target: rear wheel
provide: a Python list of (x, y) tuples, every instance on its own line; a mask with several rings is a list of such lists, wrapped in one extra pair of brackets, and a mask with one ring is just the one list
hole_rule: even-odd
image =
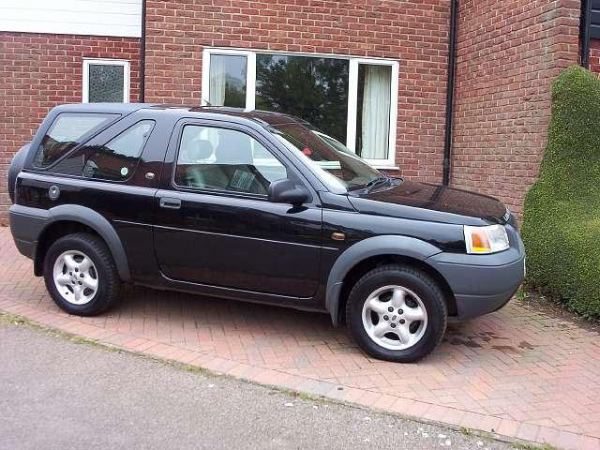
[(364, 275), (351, 290), (346, 307), (347, 322), (352, 335), (360, 347), (370, 355), (380, 359), (399, 362), (414, 362), (426, 356), (439, 344), (445, 332), (447, 320), (447, 309), (443, 292), (432, 278), (424, 272), (405, 265), (387, 265), (372, 270)]
[(116, 267), (109, 250), (104, 242), (97, 236), (87, 233), (77, 233), (62, 237), (54, 242), (48, 249), (44, 262), (44, 277), (46, 286), (56, 304), (62, 309), (71, 314), (86, 316), (96, 315), (106, 310), (117, 301), (121, 284)]

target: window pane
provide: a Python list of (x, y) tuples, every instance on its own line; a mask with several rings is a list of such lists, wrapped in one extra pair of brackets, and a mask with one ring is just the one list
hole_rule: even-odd
[(257, 54), (256, 95), (256, 108), (287, 113), (302, 118), (342, 142), (346, 142), (346, 136), (349, 78), (349, 60), (301, 56)]
[(371, 65), (359, 64), (358, 83), (356, 148), (357, 154), (367, 159), (387, 159), (389, 146), (390, 116), (391, 94), (391, 81), (392, 71), (391, 66), (379, 65)]
[(293, 152), (298, 152), (307, 164), (324, 180), (326, 184), (335, 188), (345, 188), (349, 190), (365, 187), (370, 181), (382, 176), (377, 170), (371, 167), (343, 145), (331, 137), (319, 131), (305, 126), (297, 122), (296, 123), (276, 124), (269, 127), (269, 131), (287, 147)]
[(125, 77), (124, 73), (125, 67), (122, 65), (89, 64), (88, 68), (89, 72), (88, 81), (89, 85), (88, 90), (88, 100), (90, 103), (97, 102), (123, 102), (124, 98), (124, 81)]
[(34, 165), (41, 167), (49, 166), (73, 148), (83, 141), (83, 138), (118, 116), (109, 114), (85, 114), (61, 113), (55, 120), (43, 138), (35, 158)]
[(211, 54), (210, 59), (209, 90), (209, 95), (208, 102), (213, 106), (245, 107), (246, 103), (246, 84), (247, 58), (244, 56)]
[(286, 169), (268, 150), (252, 137), (239, 131), (226, 129), (189, 125), (184, 127), (181, 140), (175, 176), (175, 183), (184, 187), (200, 189), (207, 189), (242, 192), (266, 195), (271, 182), (288, 177)]
[(108, 180), (121, 181), (128, 179), (133, 173), (138, 163), (143, 147), (153, 128), (155, 121), (143, 120), (132, 126), (115, 137), (104, 145), (86, 146), (76, 151), (57, 164), (53, 171), (65, 174)]

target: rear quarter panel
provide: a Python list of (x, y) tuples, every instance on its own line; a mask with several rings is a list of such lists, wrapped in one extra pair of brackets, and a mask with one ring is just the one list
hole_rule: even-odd
[[(138, 165), (129, 178), (122, 182), (98, 180), (79, 176), (70, 176), (53, 173), (52, 167), (45, 170), (35, 169), (30, 165), (22, 171), (17, 180), (17, 203), (24, 206), (49, 210), (60, 205), (79, 205), (96, 211), (114, 227), (125, 249), (133, 280), (147, 281), (158, 275), (153, 249), (152, 223), (154, 215), (154, 197), (156, 193), (168, 140), (175, 122), (168, 117), (161, 117), (158, 112), (150, 110), (141, 110), (126, 117), (71, 151), (76, 152), (81, 146), (107, 142), (124, 130), (141, 120), (148, 119), (155, 120), (155, 126), (142, 152)], [(60, 189), (60, 196), (54, 200), (50, 198), (49, 190), (53, 185)], [(153, 178), (145, 176), (150, 172), (154, 174)], [(33, 150), (28, 156), (30, 162), (32, 157)]]

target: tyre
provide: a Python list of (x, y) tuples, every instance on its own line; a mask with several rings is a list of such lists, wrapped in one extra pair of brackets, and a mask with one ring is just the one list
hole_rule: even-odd
[(54, 301), (59, 307), (70, 314), (85, 316), (97, 315), (110, 307), (118, 300), (121, 282), (114, 262), (109, 250), (103, 240), (96, 236), (88, 233), (77, 233), (62, 237), (51, 244), (45, 256), (43, 272), (46, 286)]
[(386, 265), (370, 271), (357, 281), (350, 292), (346, 307), (346, 319), (351, 334), (359, 346), (367, 353), (376, 358), (390, 361), (407, 363), (419, 360), (429, 354), (441, 341), (445, 332), (447, 321), (447, 308), (443, 292), (434, 280), (423, 271), (404, 265)]

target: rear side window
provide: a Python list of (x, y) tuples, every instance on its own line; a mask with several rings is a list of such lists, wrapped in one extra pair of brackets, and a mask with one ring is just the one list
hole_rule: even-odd
[(61, 161), (53, 168), (53, 172), (84, 177), (116, 181), (124, 181), (130, 177), (136, 167), (145, 144), (155, 124), (154, 120), (143, 120), (131, 126), (103, 145), (88, 145), (77, 150)]
[(43, 138), (41, 143), (37, 151), (33, 164), (37, 167), (47, 167), (51, 165), (72, 149), (82, 142), (89, 135), (117, 117), (117, 115), (113, 114), (61, 113), (55, 120)]

